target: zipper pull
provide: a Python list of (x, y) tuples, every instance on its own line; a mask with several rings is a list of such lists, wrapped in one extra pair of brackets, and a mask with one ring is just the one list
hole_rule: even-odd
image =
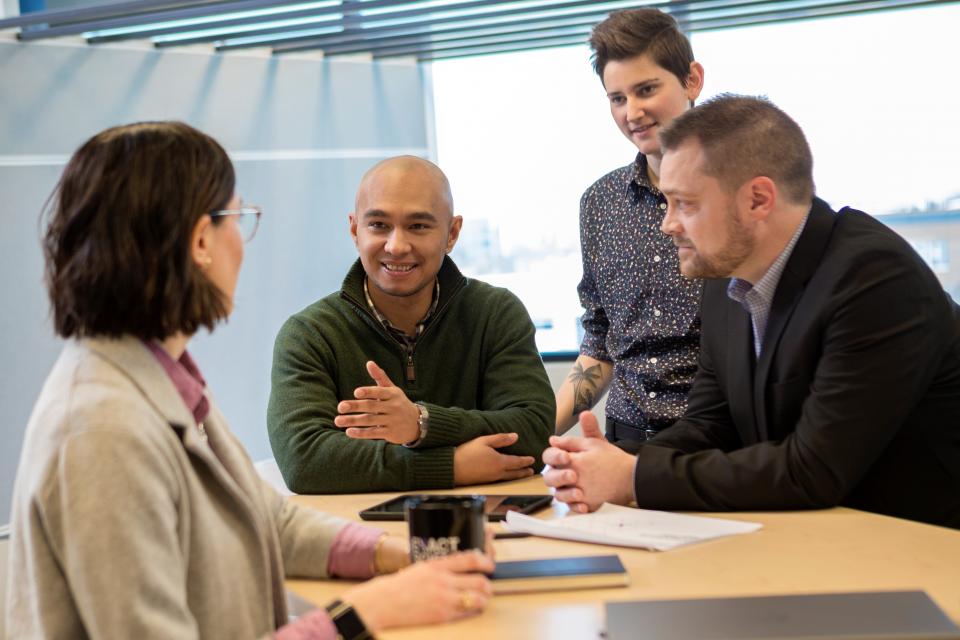
[(415, 365), (414, 367), (413, 353), (408, 351), (407, 355), (406, 374), (407, 380), (410, 384), (416, 382)]

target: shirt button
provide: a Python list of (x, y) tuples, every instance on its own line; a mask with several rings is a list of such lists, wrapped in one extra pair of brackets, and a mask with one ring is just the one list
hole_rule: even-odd
[(652, 399), (656, 398), (656, 392), (649, 392), (648, 396)]
[(653, 258), (653, 261), (656, 262), (660, 262), (661, 260), (660, 256), (659, 255), (655, 255)]
[(660, 202), (659, 207), (661, 210), (665, 210), (667, 208), (667, 204), (665, 203), (661, 203)]
[(655, 317), (660, 317), (662, 313), (659, 309), (655, 309), (653, 313)]
[(658, 358), (656, 357), (652, 357), (648, 359), (651, 364), (655, 364), (658, 362)]

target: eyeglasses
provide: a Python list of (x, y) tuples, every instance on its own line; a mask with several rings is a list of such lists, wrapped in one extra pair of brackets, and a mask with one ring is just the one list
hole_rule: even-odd
[(213, 211), (209, 213), (211, 218), (227, 216), (233, 216), (240, 231), (244, 242), (248, 242), (253, 239), (257, 231), (262, 213), (262, 208), (255, 205), (248, 205), (238, 209), (229, 209)]

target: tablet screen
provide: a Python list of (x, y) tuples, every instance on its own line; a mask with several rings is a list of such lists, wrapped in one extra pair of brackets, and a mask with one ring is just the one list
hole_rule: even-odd
[[(522, 513), (530, 513), (545, 507), (551, 503), (553, 497), (549, 495), (486, 495), (486, 504), (485, 511), (489, 521), (500, 521), (504, 520), (508, 511), (518, 511)], [(406, 499), (417, 494), (406, 494), (373, 506), (360, 512), (360, 517), (365, 520), (404, 520), (403, 508)]]

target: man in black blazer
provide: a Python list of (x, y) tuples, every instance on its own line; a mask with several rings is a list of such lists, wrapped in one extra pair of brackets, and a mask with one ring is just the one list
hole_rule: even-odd
[(960, 529), (960, 313), (931, 271), (903, 239), (874, 218), (848, 207), (836, 212), (813, 195), (812, 158), (802, 131), (786, 114), (764, 99), (723, 95), (677, 118), (660, 136), (664, 152), (660, 184), (669, 204), (662, 228), (676, 243), (683, 276), (710, 278), (703, 292), (701, 354), (687, 412), (676, 424), (628, 452), (606, 443), (592, 414), (580, 414), (584, 438), (554, 437), (543, 458), (552, 468), (544, 474), (547, 484), (557, 488), (556, 496), (580, 512), (596, 509), (604, 502), (682, 510), (748, 510), (821, 508), (843, 505)]

